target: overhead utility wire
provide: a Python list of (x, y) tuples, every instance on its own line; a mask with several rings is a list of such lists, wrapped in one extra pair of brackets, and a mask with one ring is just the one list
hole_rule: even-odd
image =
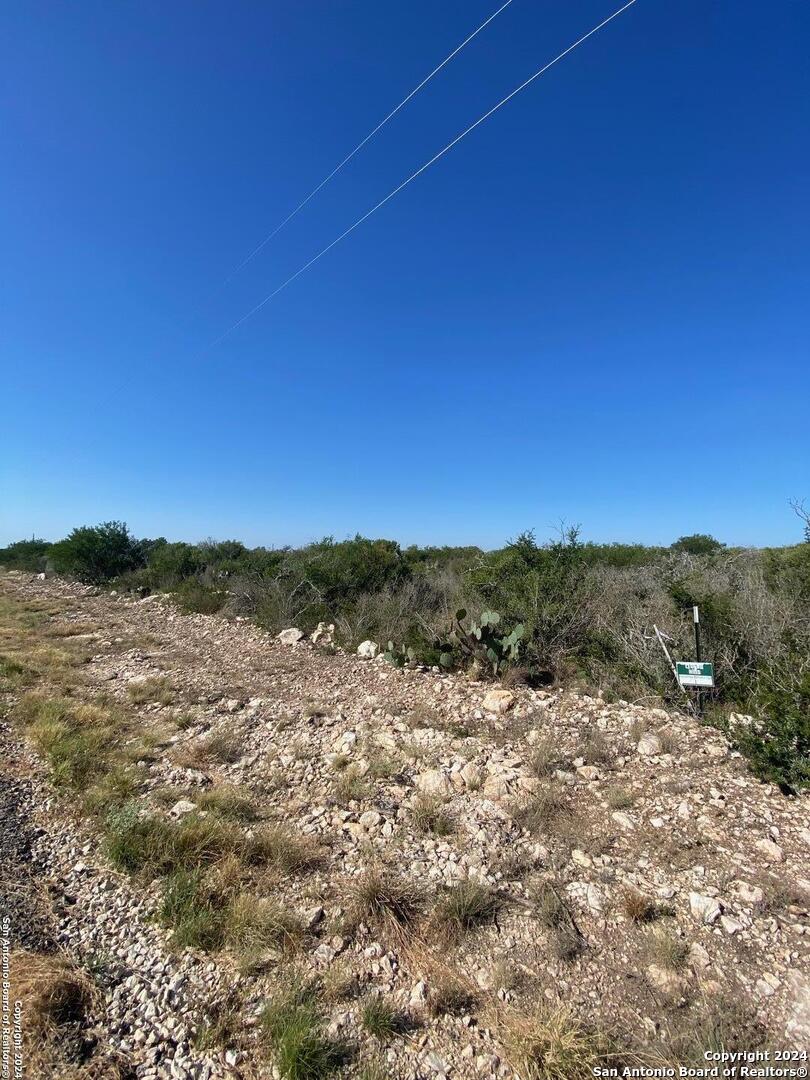
[(629, 0), (625, 4), (597, 25), (536, 72), (511, 92), (449, 143), (400, 184), (329, 244), (314, 256), (280, 285), (210, 344), (207, 348), (213, 348), (254, 315), (276, 296), (408, 185), (487, 119), (567, 55), (637, 2), (637, 0)]
[(337, 175), (368, 142), (438, 73), (505, 9), (514, 1), (507, 0), (479, 26), (393, 108), (362, 140), (261, 242), (226, 278), (226, 284), (249, 263), (307, 204), (333, 177)]

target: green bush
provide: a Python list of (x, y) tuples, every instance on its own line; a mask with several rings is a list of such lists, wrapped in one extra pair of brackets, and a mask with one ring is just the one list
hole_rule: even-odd
[(56, 570), (90, 584), (99, 584), (145, 565), (146, 558), (142, 544), (133, 537), (124, 523), (112, 521), (92, 527), (82, 527), (73, 530), (67, 538), (53, 545), (49, 552), (49, 559)]
[(566, 657), (582, 649), (589, 631), (592, 595), (589, 591), (585, 560), (577, 529), (570, 529), (556, 542), (539, 546), (532, 532), (522, 534), (504, 549), (490, 556), (470, 574), (470, 581), (485, 601), (499, 612), (504, 626), (511, 629), (522, 625), (523, 657), (538, 674), (553, 677), (560, 673)]
[[(755, 701), (756, 715), (759, 726), (734, 734), (738, 747), (745, 754), (754, 773), (764, 780), (778, 784), (783, 790), (796, 791), (810, 786), (810, 669), (798, 677), (790, 671), (767, 673)], [(802, 662), (807, 665), (807, 659), (796, 656), (793, 661), (800, 672)]]
[(4, 548), (0, 548), (0, 565), (5, 568), (32, 572), (41, 572), (46, 569), (48, 553), (52, 545), (47, 541), (33, 538), (29, 540), (22, 540), (13, 543)]
[(182, 582), (175, 590), (174, 594), (181, 610), (187, 613), (213, 614), (221, 610), (226, 600), (226, 594), (224, 590), (211, 587), (195, 579), (190, 579)]
[(725, 545), (708, 534), (691, 534), (693, 535), (682, 536), (671, 545), (672, 551), (698, 556), (714, 554), (722, 549)]

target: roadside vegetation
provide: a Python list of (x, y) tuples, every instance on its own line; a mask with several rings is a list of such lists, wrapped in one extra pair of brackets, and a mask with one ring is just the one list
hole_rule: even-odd
[[(705, 658), (715, 662), (717, 686), (707, 701), (706, 719), (727, 731), (759, 776), (794, 791), (810, 783), (810, 531), (805, 512), (797, 508), (806, 525), (804, 541), (788, 548), (733, 549), (706, 535), (683, 536), (668, 547), (584, 543), (575, 528), (544, 544), (526, 532), (495, 552), (469, 547), (401, 548), (395, 541), (360, 538), (339, 542), (329, 538), (299, 549), (249, 549), (236, 540), (191, 544), (134, 538), (121, 522), (78, 528), (57, 544), (27, 539), (0, 550), (0, 566), (40, 572), (46, 569), (121, 591), (172, 593), (183, 611), (249, 617), (272, 633), (294, 625), (309, 633), (321, 622), (335, 623), (337, 643), (351, 649), (366, 638), (378, 641), (391, 663), (437, 665), (449, 669), (468, 669), (509, 682), (561, 683), (638, 702), (679, 702), (679, 693), (652, 626), (666, 635), (672, 655), (691, 659), (693, 652), (692, 604), (700, 605)], [(752, 714), (754, 723), (736, 723), (734, 713)]]

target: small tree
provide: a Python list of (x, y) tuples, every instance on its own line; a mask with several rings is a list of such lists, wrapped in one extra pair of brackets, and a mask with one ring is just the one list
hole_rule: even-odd
[(686, 536), (682, 536), (671, 545), (671, 550), (697, 556), (714, 554), (726, 546), (709, 534), (692, 534)]
[(142, 546), (130, 533), (124, 522), (109, 521), (93, 527), (82, 527), (74, 529), (67, 538), (53, 545), (49, 552), (49, 559), (55, 570), (73, 576), (86, 583), (98, 584), (124, 573), (142, 567), (145, 563), (145, 554)]

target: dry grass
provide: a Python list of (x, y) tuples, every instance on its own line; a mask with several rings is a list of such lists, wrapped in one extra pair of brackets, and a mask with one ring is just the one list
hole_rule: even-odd
[(489, 886), (472, 879), (467, 879), (449, 887), (437, 899), (431, 921), (442, 935), (455, 939), (475, 927), (492, 921), (500, 908), (498, 897)]
[(588, 764), (607, 764), (613, 759), (613, 753), (609, 744), (603, 732), (598, 728), (594, 726), (590, 731), (583, 748), (583, 754)]
[(622, 895), (620, 901), (621, 909), (626, 918), (635, 923), (648, 923), (652, 921), (658, 916), (659, 912), (657, 905), (651, 900), (635, 889), (629, 887)]
[(778, 879), (766, 874), (761, 874), (754, 883), (762, 890), (763, 896), (762, 900), (755, 904), (755, 913), (761, 915), (772, 915), (784, 911), (793, 906), (807, 907), (809, 897), (788, 879)]
[(257, 811), (254, 802), (247, 792), (234, 785), (221, 784), (196, 794), (196, 802), (200, 809), (216, 813), (220, 816), (228, 819), (246, 822), (255, 819)]
[(510, 809), (513, 817), (519, 826), (535, 836), (557, 832), (563, 823), (567, 812), (569, 813), (568, 802), (562, 789), (554, 784), (547, 784), (534, 795), (514, 802)]
[(502, 1014), (497, 1023), (497, 1028), (511, 1064), (524, 1080), (579, 1080), (593, 1075), (592, 1070), (603, 1057), (603, 1040), (588, 1028), (568, 1009), (562, 1006), (552, 1008), (541, 1006), (533, 1014), (525, 1015), (512, 1013)]
[(369, 797), (371, 788), (356, 766), (352, 765), (344, 769), (338, 776), (332, 785), (331, 792), (333, 800), (340, 805), (346, 805), (353, 802), (359, 802)]
[(168, 679), (164, 676), (153, 676), (130, 684), (127, 691), (129, 698), (134, 705), (141, 705), (155, 703), (164, 706), (170, 705), (174, 700), (175, 694)]
[(82, 1020), (94, 999), (91, 983), (61, 955), (36, 953), (22, 950), (13, 950), (10, 956), (11, 998), (21, 1000), (27, 1033), (37, 1038), (47, 1037), (56, 1027)]
[(411, 809), (411, 820), (418, 831), (432, 834), (439, 837), (445, 837), (452, 834), (456, 827), (456, 821), (446, 808), (446, 802), (439, 797), (423, 795), (414, 800)]
[(656, 965), (668, 971), (679, 972), (684, 969), (688, 956), (689, 949), (687, 941), (680, 937), (672, 930), (662, 927), (654, 927), (647, 932), (643, 944), (643, 954), (647, 963)]
[(222, 731), (183, 744), (177, 747), (172, 756), (176, 764), (184, 768), (199, 770), (213, 764), (232, 764), (239, 760), (243, 752), (241, 736), (235, 731)]
[(628, 808), (634, 804), (635, 800), (635, 796), (629, 789), (622, 787), (612, 788), (608, 793), (607, 802), (609, 807), (614, 810), (619, 810)]
[(313, 838), (296, 833), (281, 825), (268, 825), (258, 829), (246, 840), (243, 858), (248, 865), (262, 866), (285, 876), (311, 870), (317, 867), (323, 861), (323, 850)]
[(546, 779), (551, 776), (559, 764), (559, 755), (554, 742), (550, 737), (546, 736), (534, 745), (526, 763), (531, 775), (538, 779)]
[(377, 867), (368, 869), (350, 884), (348, 890), (347, 927), (355, 927), (362, 922), (378, 928), (389, 928), (393, 925), (406, 926), (412, 923), (423, 907), (423, 897), (421, 891), (407, 881), (395, 877), (390, 873)]

